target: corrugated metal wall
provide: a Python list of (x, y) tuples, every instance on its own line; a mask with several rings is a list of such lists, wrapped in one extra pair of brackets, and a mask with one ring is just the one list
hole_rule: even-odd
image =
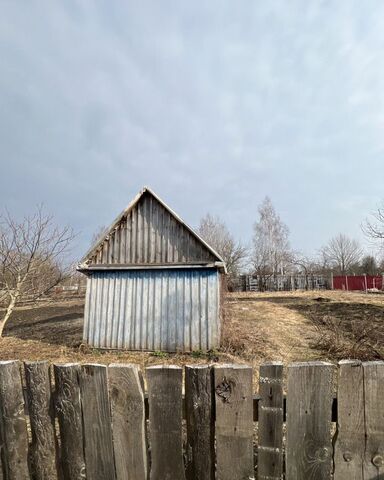
[(219, 304), (219, 272), (215, 269), (201, 269), (149, 270), (140, 270), (95, 272), (88, 278), (84, 331), (84, 341), (93, 346), (103, 348), (122, 348), (135, 350), (185, 351), (208, 350), (218, 346), (220, 339)]
[(107, 237), (98, 250), (91, 258), (88, 264), (151, 264), (158, 263), (163, 264), (201, 262), (215, 262), (217, 258), (181, 223), (174, 218), (155, 197), (147, 191), (139, 201), (121, 221), (113, 232)]

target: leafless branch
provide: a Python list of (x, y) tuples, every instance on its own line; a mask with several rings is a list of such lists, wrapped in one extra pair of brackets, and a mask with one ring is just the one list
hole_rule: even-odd
[(27, 296), (31, 299), (36, 299), (55, 286), (62, 280), (66, 270), (65, 260), (74, 236), (73, 230), (67, 226), (60, 227), (54, 223), (53, 216), (45, 213), (43, 208), (40, 204), (34, 214), (26, 217), (19, 221), (12, 216), (7, 210), (0, 218), (0, 302), (6, 302), (7, 306), (5, 316), (0, 321), (0, 337), (6, 322), (17, 304), (22, 298)]
[(331, 239), (321, 250), (324, 262), (341, 274), (344, 275), (350, 272), (353, 266), (358, 265), (363, 255), (363, 251), (358, 242), (344, 234), (339, 234)]
[[(289, 230), (276, 211), (270, 199), (266, 197), (258, 209), (259, 219), (254, 225), (253, 249), (252, 260), (255, 272), (264, 284), (269, 277), (279, 273), (284, 273), (292, 262), (293, 254), (289, 242)], [(263, 285), (260, 285), (260, 289), (263, 289)]]
[(201, 220), (197, 230), (199, 234), (210, 246), (216, 250), (223, 259), (227, 267), (228, 273), (233, 276), (237, 275), (242, 267), (244, 261), (248, 255), (248, 249), (240, 241), (236, 242), (225, 223), (217, 216), (213, 216), (208, 213)]

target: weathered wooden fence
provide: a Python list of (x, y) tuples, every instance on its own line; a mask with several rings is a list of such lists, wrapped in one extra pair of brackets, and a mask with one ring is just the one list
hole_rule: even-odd
[(147, 368), (145, 381), (136, 365), (67, 364), (50, 366), (47, 362), (25, 363), (21, 373), (18, 361), (2, 361), (0, 365), (0, 398), (1, 472), (4, 480), (50, 479), (131, 480), (238, 480), (257, 478), (261, 480), (320, 480), (333, 478), (337, 480), (384, 479), (384, 362), (341, 361), (338, 367), (324, 362), (298, 363), (289, 365), (285, 376), (282, 363), (270, 363), (260, 366), (258, 395), (254, 396), (252, 368), (242, 365), (186, 366), (183, 383), (183, 369), (175, 366), (156, 366)]
[(231, 278), (230, 287), (232, 291), (282, 291), (305, 290), (330, 289), (330, 280), (327, 276), (319, 274), (294, 274), (290, 275), (286, 274), (278, 274), (276, 275), (267, 276), (251, 275), (241, 275), (232, 279)]

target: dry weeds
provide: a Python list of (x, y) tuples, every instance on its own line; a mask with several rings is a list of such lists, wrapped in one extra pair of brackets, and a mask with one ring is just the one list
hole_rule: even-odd
[[(273, 359), (287, 362), (320, 359), (337, 360), (343, 357), (354, 357), (366, 359), (383, 358), (379, 345), (384, 345), (384, 296), (345, 292), (322, 291), (318, 292), (247, 293), (228, 294), (225, 303), (225, 317), (223, 327), (223, 342), (219, 351), (206, 354), (200, 352), (168, 354), (164, 352), (147, 352), (107, 351), (92, 349), (81, 344), (83, 303), (78, 301), (28, 308), (21, 308), (16, 311), (6, 330), (4, 339), (0, 339), (0, 358), (28, 360), (46, 359), (57, 363), (73, 361), (82, 363), (91, 362), (110, 363), (115, 362), (139, 364), (143, 367), (155, 363), (176, 364), (226, 362), (248, 363), (256, 367), (264, 361)], [(330, 300), (320, 302), (318, 298)]]

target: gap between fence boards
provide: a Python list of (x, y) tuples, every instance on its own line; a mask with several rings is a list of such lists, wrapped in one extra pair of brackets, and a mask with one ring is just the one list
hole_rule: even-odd
[[(261, 397), (258, 395), (253, 395), (253, 421), (258, 422), (258, 404)], [(334, 396), (332, 404), (332, 422), (337, 422), (337, 398)], [(145, 412), (146, 418), (148, 421), (149, 415), (148, 394), (145, 392)], [(23, 387), (23, 392), (25, 407), (25, 413), (28, 414), (27, 390), (26, 387)], [(283, 404), (283, 420), (286, 421), (286, 395), (284, 395)], [(183, 419), (185, 419), (185, 397), (183, 394), (182, 399), (183, 415)], [(53, 391), (53, 396), (56, 393)]]

